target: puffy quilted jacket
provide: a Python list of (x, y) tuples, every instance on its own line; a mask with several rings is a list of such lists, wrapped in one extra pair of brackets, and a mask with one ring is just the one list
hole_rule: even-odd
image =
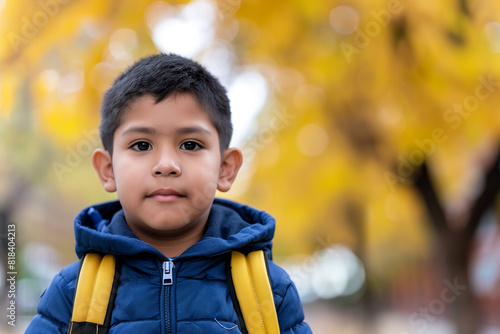
[[(230, 296), (226, 278), (226, 262), (232, 250), (239, 250), (245, 253), (257, 249), (264, 249), (270, 252), (275, 225), (274, 219), (266, 213), (226, 200), (216, 199), (211, 210), (204, 237), (178, 257), (169, 259), (150, 245), (138, 239), (127, 226), (119, 202), (111, 202), (84, 209), (75, 219), (76, 252), (80, 259), (86, 252), (114, 253), (121, 263), (119, 274), (120, 282), (112, 315), (110, 334), (145, 333), (240, 333), (238, 327), (239, 321)], [(42, 296), (38, 306), (38, 312), (25, 333), (66, 333), (70, 321), (80, 261), (63, 268)], [(281, 333), (311, 333), (309, 326), (305, 323), (301, 304), (295, 287), (286, 273), (269, 260), (269, 272)], [(165, 261), (173, 261), (173, 285), (162, 285), (162, 266)]]

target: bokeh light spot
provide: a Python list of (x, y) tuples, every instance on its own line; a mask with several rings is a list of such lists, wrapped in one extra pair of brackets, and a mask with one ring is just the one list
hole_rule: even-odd
[(331, 27), (337, 32), (344, 35), (348, 35), (353, 33), (358, 28), (359, 20), (359, 16), (356, 10), (351, 7), (347, 6), (338, 6), (331, 10), (329, 19)]
[(325, 151), (328, 145), (329, 137), (327, 131), (322, 127), (318, 125), (314, 124), (307, 124), (300, 129), (297, 138), (297, 144), (300, 151), (302, 154), (310, 156), (315, 156), (319, 155)]

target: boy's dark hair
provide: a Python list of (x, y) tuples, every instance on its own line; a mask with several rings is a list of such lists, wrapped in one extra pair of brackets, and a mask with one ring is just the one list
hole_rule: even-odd
[(196, 97), (202, 108), (208, 115), (211, 121), (218, 132), (221, 152), (228, 148), (232, 134), (231, 113), (226, 90), (215, 77), (202, 66), (192, 60), (173, 54), (159, 54), (141, 59), (120, 75), (106, 93), (103, 100), (101, 110), (100, 136), (105, 149), (111, 154), (113, 149), (113, 137), (116, 130), (120, 125), (129, 107), (137, 98), (149, 94), (153, 95), (156, 99), (155, 103), (158, 103), (172, 94), (183, 93), (191, 93)]

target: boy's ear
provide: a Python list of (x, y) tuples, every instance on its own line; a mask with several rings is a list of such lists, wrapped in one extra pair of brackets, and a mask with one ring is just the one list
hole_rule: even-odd
[(241, 150), (237, 148), (228, 148), (223, 152), (219, 177), (217, 190), (224, 192), (228, 191), (231, 187), (243, 162), (243, 155)]
[(109, 152), (103, 149), (96, 149), (93, 153), (92, 158), (92, 162), (95, 169), (104, 188), (108, 192), (116, 192), (116, 187), (112, 165), (112, 160)]

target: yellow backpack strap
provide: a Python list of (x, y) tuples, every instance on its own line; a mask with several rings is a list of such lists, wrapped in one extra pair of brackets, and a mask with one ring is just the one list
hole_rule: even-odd
[(109, 254), (104, 256), (94, 253), (89, 253), (84, 256), (81, 265), (74, 300), (72, 317), (68, 333), (73, 334), (100, 334), (107, 333), (109, 329), (111, 318), (111, 312), (113, 308), (116, 294), (116, 288), (118, 281), (116, 266), (116, 260), (114, 256)]
[(244, 323), (246, 330), (249, 334), (278, 334), (280, 330), (271, 287), (267, 271), (264, 251), (260, 250), (249, 253), (247, 256), (233, 250), (231, 258), (231, 274), (232, 282)]

